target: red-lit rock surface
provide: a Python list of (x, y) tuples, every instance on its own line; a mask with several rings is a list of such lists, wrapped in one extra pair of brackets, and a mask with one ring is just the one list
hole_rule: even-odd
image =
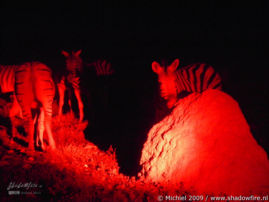
[(243, 194), (250, 193), (254, 194), (265, 193), (269, 191), (269, 162), (266, 154), (262, 147), (259, 146), (251, 134), (250, 129), (237, 102), (225, 93), (214, 90), (208, 90), (201, 94), (192, 94), (179, 101), (171, 114), (153, 127), (148, 134), (148, 137), (143, 149), (140, 163), (142, 166), (141, 174), (147, 179), (156, 182), (174, 184), (182, 182), (184, 187), (188, 189), (192, 187), (196, 191), (200, 193), (210, 193)]

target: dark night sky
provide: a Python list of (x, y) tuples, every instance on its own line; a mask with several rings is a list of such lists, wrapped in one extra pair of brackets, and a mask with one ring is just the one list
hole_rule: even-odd
[(142, 141), (154, 121), (152, 117), (152, 99), (156, 97), (156, 77), (151, 71), (151, 62), (161, 57), (177, 57), (181, 59), (183, 65), (196, 62), (206, 62), (214, 66), (222, 76), (226, 92), (233, 96), (239, 103), (253, 131), (255, 138), (269, 152), (268, 129), (269, 122), (268, 103), (268, 53), (268, 3), (263, 3), (256, 1), (255, 5), (251, 4), (228, 3), (218, 6), (213, 3), (204, 3), (194, 4), (190, 1), (180, 1), (176, 4), (159, 3), (158, 6), (155, 0), (143, 4), (112, 1), (107, 5), (102, 1), (90, 1), (90, 4), (72, 4), (56, 5), (42, 4), (28, 6), (24, 3), (16, 4), (9, 2), (2, 3), (0, 11), (1, 23), (0, 59), (2, 64), (14, 64), (30, 60), (40, 60), (55, 69), (60, 64), (64, 64), (60, 51), (64, 49), (68, 51), (82, 49), (82, 58), (85, 62), (101, 57), (109, 59), (117, 72), (116, 83), (117, 90), (114, 95), (121, 106), (115, 107), (121, 111), (121, 115), (126, 117), (118, 120), (125, 121), (123, 124), (117, 123), (115, 129), (125, 124), (125, 128), (113, 130), (127, 145), (125, 151), (131, 148), (130, 156), (136, 159), (139, 158), (136, 150), (137, 146), (130, 146)]

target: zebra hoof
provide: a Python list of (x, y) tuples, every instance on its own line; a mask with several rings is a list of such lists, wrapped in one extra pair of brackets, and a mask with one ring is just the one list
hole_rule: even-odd
[(40, 147), (42, 151), (45, 151), (46, 149), (45, 145), (43, 144), (41, 144)]

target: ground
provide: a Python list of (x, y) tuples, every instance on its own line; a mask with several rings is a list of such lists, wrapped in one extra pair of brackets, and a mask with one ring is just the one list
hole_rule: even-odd
[[(92, 143), (85, 140), (83, 131), (87, 126), (88, 122), (79, 123), (72, 114), (66, 114), (60, 120), (55, 118), (53, 122), (53, 128), (55, 140), (57, 144), (57, 149), (53, 151), (48, 150), (44, 152), (36, 151), (33, 153), (29, 153), (17, 138), (14, 144), (10, 145), (6, 126), (1, 126), (0, 132), (1, 136), (0, 157), (0, 174), (2, 179), (0, 197), (2, 201), (16, 201), (20, 200), (35, 201), (49, 201), (47, 200), (67, 201), (156, 201), (159, 195), (164, 195), (168, 193), (168, 189), (154, 183), (144, 181), (143, 178), (139, 178), (132, 176), (127, 176), (120, 173), (115, 150), (111, 147), (106, 151), (102, 151)], [(179, 188), (178, 193), (184, 194), (185, 192)]]

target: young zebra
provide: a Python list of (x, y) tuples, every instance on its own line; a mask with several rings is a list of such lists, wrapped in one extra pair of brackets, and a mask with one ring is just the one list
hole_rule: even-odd
[(160, 85), (160, 89), (161, 97), (165, 99), (167, 103), (167, 108), (172, 108), (182, 94), (187, 93), (198, 92), (200, 93), (208, 89), (217, 89), (221, 90), (222, 86), (221, 79), (218, 73), (214, 70), (212, 66), (205, 64), (201, 63), (189, 65), (181, 68), (177, 70), (179, 63), (179, 59), (175, 59), (170, 65), (164, 65), (166, 64), (161, 65), (155, 61), (152, 64), (152, 69), (158, 76), (158, 80)]
[[(84, 118), (84, 113), (83, 109), (84, 107), (81, 96), (80, 87), (80, 76), (79, 74), (82, 70), (82, 60), (79, 55), (81, 54), (81, 50), (80, 50), (76, 52), (72, 52), (70, 55), (67, 51), (62, 51), (62, 53), (66, 58), (66, 66), (67, 72), (62, 76), (61, 81), (57, 84), (58, 88), (59, 96), (59, 106), (58, 115), (61, 116), (62, 114), (62, 110), (64, 102), (64, 93), (65, 95), (66, 86), (71, 85), (74, 91), (78, 104), (80, 120), (81, 122)], [(70, 96), (68, 101), (70, 109), (72, 110)]]
[[(27, 133), (29, 141), (29, 146), (30, 150), (34, 150), (34, 141), (35, 121), (37, 118), (33, 119), (31, 109), (40, 109), (40, 114), (38, 118), (38, 132), (36, 139), (37, 147), (40, 140), (40, 145), (42, 149), (44, 149), (43, 138), (44, 127), (49, 139), (49, 144), (53, 150), (55, 148), (55, 144), (52, 133), (51, 128), (52, 108), (52, 104), (55, 93), (55, 86), (51, 74), (51, 70), (45, 65), (41, 63), (37, 62), (31, 62), (16, 66), (0, 66), (0, 84), (2, 93), (7, 92), (14, 92), (14, 104), (17, 99), (19, 105), (13, 104), (16, 108), (21, 108), (25, 125), (25, 129)], [(14, 135), (14, 131), (12, 128), (12, 135)]]

